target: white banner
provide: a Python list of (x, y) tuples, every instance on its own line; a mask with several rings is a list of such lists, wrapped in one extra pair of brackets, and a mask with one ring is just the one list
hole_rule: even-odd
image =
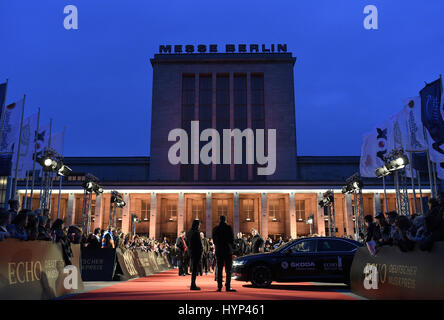
[(61, 155), (63, 155), (64, 143), (64, 131), (63, 131), (56, 133), (51, 136), (51, 142), (50, 140), (51, 145), (50, 148), (54, 150)]
[(375, 170), (383, 165), (384, 163), (381, 158), (378, 157), (378, 153), (380, 150), (383, 143), (379, 144), (381, 137), (378, 138), (378, 134), (376, 128), (373, 132), (368, 133), (363, 136), (363, 143), (361, 148), (360, 167), (360, 175), (363, 177), (376, 177)]
[(6, 106), (3, 119), (3, 129), (1, 133), (0, 152), (14, 152), (16, 147), (17, 147), (20, 124), (21, 114), (23, 109), (24, 99), (20, 100), (7, 106)]
[[(34, 139), (37, 128), (37, 122), (38, 114), (36, 113), (24, 119), (23, 121), (20, 140), (20, 154), (17, 175), (18, 178), (26, 178), (26, 171), (28, 170), (32, 171), (33, 162), (34, 144)], [(17, 151), (13, 157), (12, 163), (13, 169), (12, 173), (15, 173), (16, 162), (17, 156)]]

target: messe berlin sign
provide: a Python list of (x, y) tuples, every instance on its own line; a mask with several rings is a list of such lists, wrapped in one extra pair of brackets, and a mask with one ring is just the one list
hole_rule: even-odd
[[(263, 45), (255, 44), (237, 44), (239, 45), (231, 44), (224, 45), (225, 53), (287, 53), (287, 44), (273, 44), (269, 45), (261, 44)], [(159, 45), (159, 53), (164, 54), (179, 53), (218, 53), (220, 49), (217, 44), (213, 44), (207, 45), (200, 44), (198, 45)]]

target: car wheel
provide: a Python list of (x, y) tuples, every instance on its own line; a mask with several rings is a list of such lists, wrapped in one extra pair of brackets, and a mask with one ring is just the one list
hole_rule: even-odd
[(265, 288), (270, 286), (272, 282), (272, 273), (269, 267), (268, 267), (264, 265), (256, 265), (258, 266), (254, 266), (251, 272), (251, 281), (254, 287), (256, 287)]

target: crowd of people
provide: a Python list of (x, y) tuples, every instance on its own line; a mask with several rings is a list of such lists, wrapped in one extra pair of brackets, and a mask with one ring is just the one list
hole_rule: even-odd
[[(142, 235), (125, 234), (121, 230), (109, 227), (105, 229), (96, 228), (91, 234), (84, 236), (81, 226), (65, 226), (61, 218), (51, 222), (48, 209), (38, 209), (33, 211), (26, 209), (19, 210), (18, 201), (12, 199), (9, 203), (9, 210), (0, 207), (0, 241), (7, 238), (12, 238), (24, 240), (39, 240), (60, 242), (66, 250), (66, 259), (70, 256), (69, 244), (73, 243), (92, 248), (119, 248), (123, 250), (133, 250), (152, 251), (159, 255), (166, 256), (172, 265), (179, 270), (179, 275), (187, 275), (192, 268), (188, 248), (190, 244), (185, 231), (182, 231), (177, 239), (154, 240)], [(444, 195), (429, 200), (429, 209), (423, 215), (400, 215), (395, 211), (391, 211), (386, 214), (378, 213), (375, 217), (368, 215), (364, 217), (365, 229), (360, 236), (364, 243), (371, 244), (376, 249), (385, 245), (396, 245), (403, 251), (413, 250), (417, 243), (421, 250), (431, 250), (434, 241), (444, 241)], [(234, 240), (233, 255), (240, 256), (252, 253), (269, 252), (292, 240), (280, 238), (275, 240), (270, 238), (262, 239), (257, 230), (252, 229), (250, 234), (237, 233)], [(202, 253), (198, 266), (200, 274), (215, 273), (216, 263), (214, 239), (205, 237), (204, 233), (200, 231), (200, 237), (202, 244)]]
[(395, 211), (391, 211), (386, 214), (382, 213), (378, 213), (374, 219), (372, 215), (364, 216), (365, 232), (361, 235), (370, 250), (376, 250), (380, 247), (386, 245), (396, 245), (403, 251), (412, 251), (417, 245), (420, 250), (427, 251), (431, 250), (435, 241), (444, 241), (444, 196), (429, 199), (429, 208), (421, 215), (416, 214), (410, 215), (400, 215)]

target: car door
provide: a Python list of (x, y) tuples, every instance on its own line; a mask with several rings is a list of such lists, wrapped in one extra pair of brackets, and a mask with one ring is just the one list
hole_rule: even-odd
[(338, 239), (318, 239), (317, 246), (317, 250), (321, 264), (321, 268), (320, 273), (321, 277), (328, 281), (329, 280), (333, 282), (340, 282), (345, 281), (344, 276), (348, 273), (353, 255), (353, 251), (357, 248), (352, 244), (344, 240)]
[(278, 281), (306, 281), (316, 277), (320, 274), (318, 270), (319, 264), (318, 257), (316, 251), (316, 239), (303, 239), (296, 242), (281, 252), (278, 266), (279, 272), (277, 273), (278, 277)]

